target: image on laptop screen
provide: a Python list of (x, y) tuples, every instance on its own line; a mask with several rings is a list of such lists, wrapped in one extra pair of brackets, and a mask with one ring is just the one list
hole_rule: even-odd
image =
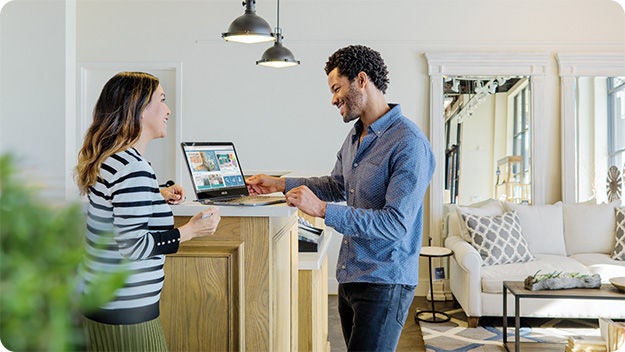
[(208, 198), (247, 195), (247, 191), (242, 170), (233, 144), (229, 142), (218, 143), (214, 142), (208, 142), (204, 143), (181, 143), (191, 177), (195, 192), (199, 198)]

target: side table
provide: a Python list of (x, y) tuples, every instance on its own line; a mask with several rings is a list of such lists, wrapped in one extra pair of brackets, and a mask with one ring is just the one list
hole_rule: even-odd
[[(452, 250), (444, 247), (428, 246), (423, 246), (419, 255), (428, 258), (429, 270), (429, 275), (431, 299), (431, 310), (419, 311), (415, 314), (415, 319), (418, 321), (423, 321), (433, 323), (441, 323), (451, 320), (448, 314), (441, 311), (435, 311), (435, 305), (433, 288), (432, 267), (432, 257), (448, 257), (454, 254)], [(425, 313), (431, 314), (431, 317), (425, 318), (421, 317)]]

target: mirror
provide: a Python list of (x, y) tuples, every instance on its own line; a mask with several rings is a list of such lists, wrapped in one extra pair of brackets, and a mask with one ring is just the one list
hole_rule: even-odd
[[(563, 201), (571, 203), (576, 202), (593, 201), (598, 203), (614, 201), (619, 195), (612, 189), (609, 193), (608, 176), (613, 180), (612, 184), (616, 185), (621, 180), (620, 198), (622, 203), (623, 173), (625, 169), (625, 86), (625, 53), (608, 53), (604, 54), (557, 54), (561, 79), (563, 160), (562, 169), (562, 185)], [(616, 166), (612, 171), (609, 166)]]
[[(546, 159), (545, 153), (536, 153), (540, 148), (544, 148), (545, 138), (543, 134), (545, 119), (539, 118), (544, 116), (544, 83), (551, 56), (546, 53), (425, 53), (430, 79), (430, 141), (437, 164), (430, 186), (430, 235), (433, 240), (431, 245), (443, 245), (444, 240), (441, 236), (445, 204), (451, 201), (451, 191), (445, 191), (445, 171), (447, 143), (444, 95), (446, 80), (450, 77), (487, 77), (489, 82), (492, 78), (503, 77), (514, 77), (526, 80), (529, 92), (526, 97), (528, 105), (528, 139), (528, 172), (525, 177), (530, 185), (528, 198), (534, 204), (544, 204)], [(513, 154), (507, 151), (497, 152), (496, 156)], [(464, 191), (469, 192), (469, 203), (473, 195), (466, 185)], [(453, 132), (451, 127), (449, 141), (453, 140)], [(494, 179), (488, 182), (494, 190)], [(467, 149), (467, 140), (463, 141), (465, 150)], [(460, 184), (458, 195), (463, 190)], [(496, 161), (493, 155), (491, 164)], [(462, 170), (465, 175), (471, 172)], [(494, 177), (492, 170), (487, 172)]]
[(531, 203), (531, 145), (530, 78), (526, 76), (458, 76), (444, 76), (444, 104), (445, 164), (444, 203), (466, 205), (489, 199), (496, 199), (517, 203)]

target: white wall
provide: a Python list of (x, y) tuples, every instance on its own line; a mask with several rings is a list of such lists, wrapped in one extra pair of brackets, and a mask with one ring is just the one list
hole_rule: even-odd
[[(607, 0), (438, 0), (294, 0), (281, 2), (281, 25), (285, 37), (284, 44), (303, 62), (300, 66), (280, 71), (254, 65), (268, 45), (245, 46), (225, 42), (219, 37), (233, 19), (243, 13), (240, 1), (228, 0), (177, 1), (169, 0), (68, 0), (76, 5), (75, 33), (65, 33), (65, 0), (17, 0), (6, 5), (0, 14), (1, 81), (0, 152), (19, 149), (23, 161), (34, 168), (34, 173), (42, 176), (58, 196), (65, 192), (64, 178), (71, 174), (71, 162), (65, 163), (65, 147), (71, 160), (80, 144), (72, 133), (65, 132), (65, 113), (72, 115), (72, 106), (65, 107), (64, 100), (78, 98), (66, 95), (65, 78), (77, 76), (76, 72), (65, 72), (66, 59), (75, 62), (77, 70), (84, 63), (179, 63), (182, 71), (181, 102), (177, 114), (182, 123), (174, 134), (185, 140), (234, 140), (247, 170), (295, 170), (305, 173), (326, 173), (332, 168), (336, 152), (350, 126), (343, 124), (337, 111), (332, 107), (323, 67), (329, 55), (340, 47), (350, 44), (366, 44), (380, 51), (390, 69), (389, 101), (401, 102), (405, 114), (413, 119), (427, 134), (429, 130), (429, 86), (424, 53), (433, 51), (578, 52), (625, 52), (625, 15), (617, 3)], [(559, 81), (555, 60), (545, 82), (545, 116), (535, 117), (546, 119), (547, 158), (553, 161), (546, 173), (547, 202), (560, 199), (560, 154)], [(275, 26), (275, 1), (258, 0), (257, 13)], [(65, 58), (65, 46), (76, 48), (75, 57)], [(70, 123), (79, 121), (79, 116), (71, 116)], [(429, 230), (426, 220), (425, 238)]]
[[(77, 21), (77, 65), (86, 62), (180, 62), (182, 66), (182, 105), (178, 116), (183, 122), (179, 132), (183, 140), (234, 140), (246, 170), (296, 170), (316, 174), (328, 172), (332, 167), (337, 149), (350, 126), (343, 124), (335, 109), (331, 105), (323, 67), (328, 56), (339, 47), (353, 43), (365, 43), (381, 51), (390, 69), (391, 83), (387, 95), (390, 100), (402, 103), (405, 113), (412, 118), (427, 132), (429, 126), (427, 80), (422, 52), (450, 50), (495, 50), (554, 51), (559, 47), (588, 50), (588, 46), (615, 47), (624, 36), (604, 30), (608, 23), (622, 24), (623, 17), (615, 3), (607, 1), (591, 6), (585, 1), (535, 1), (516, 5), (509, 1), (446, 1), (435, 4), (427, 1), (282, 1), (281, 22), (286, 44), (302, 62), (301, 66), (283, 70), (272, 70), (253, 64), (269, 45), (242, 45), (225, 42), (219, 37), (232, 20), (243, 13), (240, 3), (232, 1), (151, 1), (79, 1)], [(553, 144), (549, 152), (557, 161), (559, 144), (557, 77), (553, 77), (549, 93), (553, 102), (548, 109)], [(275, 2), (258, 1), (257, 13), (275, 24)], [(584, 30), (564, 28), (553, 24), (555, 15), (583, 24)], [(548, 187), (554, 200), (559, 198), (559, 170), (555, 169), (546, 173), (555, 187)], [(481, 9), (469, 21), (465, 15), (474, 7)], [(286, 146), (299, 150), (292, 154), (281, 152)], [(493, 30), (486, 32), (480, 23), (491, 23)], [(597, 29), (592, 27), (592, 21), (601, 16)], [(184, 172), (180, 177), (184, 185), (188, 177)], [(257, 144), (257, 136), (265, 137)]]
[(10, 150), (20, 164), (25, 176), (24, 181), (33, 183), (42, 188), (43, 196), (50, 198), (63, 198), (65, 194), (65, 56), (65, 5), (63, 1), (16, 1), (5, 4), (0, 13), (0, 154)]
[[(181, 139), (226, 139), (235, 141), (247, 170), (296, 170), (323, 173), (331, 169), (337, 149), (350, 126), (344, 125), (335, 109), (331, 107), (323, 66), (328, 56), (339, 47), (354, 43), (362, 43), (378, 49), (385, 58), (390, 70), (389, 100), (402, 103), (404, 111), (427, 132), (429, 128), (427, 75), (423, 53), (427, 51), (540, 51), (553, 52), (580, 51), (625, 51), (625, 22), (622, 9), (613, 1), (559, 0), (533, 0), (521, 2), (494, 0), (453, 1), (305, 0), (282, 1), (281, 22), (285, 36), (285, 43), (303, 63), (298, 67), (282, 70), (271, 70), (254, 64), (267, 46), (263, 44), (247, 46), (223, 42), (220, 36), (232, 20), (243, 12), (240, 2), (228, 0), (186, 1), (129, 1), (77, 0), (76, 63), (111, 62), (134, 63), (179, 62), (182, 68), (182, 105), (178, 114), (182, 121)], [(55, 179), (65, 176), (65, 168), (59, 168), (64, 142), (63, 130), (64, 28), (63, 1), (19, 0), (8, 3), (1, 11), (3, 100), (0, 141), (2, 150), (13, 149), (22, 140), (12, 131), (30, 128), (33, 141), (49, 140), (50, 156), (41, 156), (38, 143), (29, 143), (24, 151), (39, 165), (41, 160), (54, 160), (46, 170)], [(549, 74), (546, 92), (548, 128), (552, 147), (547, 151), (554, 161), (552, 170), (547, 170), (551, 201), (559, 198), (559, 104), (557, 73)], [(275, 23), (275, 2), (258, 1), (257, 12), (271, 23)], [(266, 138), (260, 144), (254, 141), (259, 135)], [(40, 118), (33, 129), (33, 117)]]
[(592, 77), (580, 77), (577, 81), (577, 144), (578, 182), (578, 188), (577, 192), (579, 200), (586, 201), (595, 197), (594, 176), (594, 167), (595, 163), (594, 158), (595, 154), (594, 127), (594, 85)]

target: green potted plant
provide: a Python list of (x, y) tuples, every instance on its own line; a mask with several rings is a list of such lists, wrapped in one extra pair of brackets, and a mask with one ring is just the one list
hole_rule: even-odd
[(527, 277), (524, 281), (525, 288), (529, 290), (553, 290), (575, 288), (597, 288), (601, 286), (601, 277), (597, 274), (584, 274), (576, 272), (571, 273), (555, 272), (539, 274), (540, 270), (533, 275)]
[(83, 206), (79, 203), (52, 205), (37, 197), (37, 189), (26, 185), (17, 176), (17, 169), (13, 156), (0, 154), (0, 339), (5, 348), (15, 351), (58, 351), (79, 349), (83, 341), (80, 325), (80, 310), (100, 305), (110, 299), (123, 282), (126, 274), (122, 272), (100, 277), (97, 284), (88, 296), (78, 293), (78, 269), (83, 258), (83, 248), (85, 221)]

